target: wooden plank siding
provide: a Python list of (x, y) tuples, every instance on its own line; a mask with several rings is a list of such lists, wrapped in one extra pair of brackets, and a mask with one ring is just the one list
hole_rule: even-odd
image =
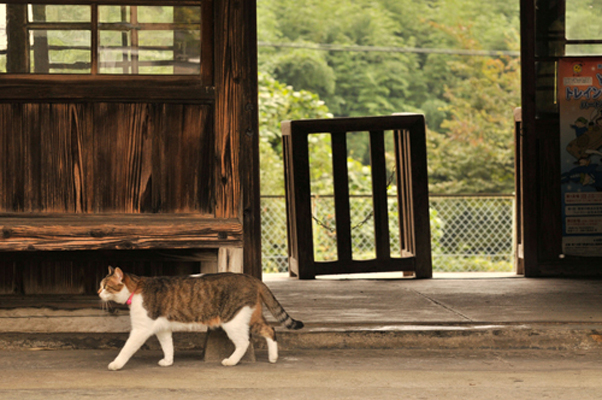
[(1, 123), (0, 150), (4, 156), (0, 160), (0, 212), (85, 213), (195, 213), (207, 217), (213, 217), (213, 144), (211, 108), (204, 105), (138, 103), (50, 104), (46, 103), (18, 104), (0, 104), (0, 119)]
[(105, 260), (107, 251), (120, 250), (111, 260), (135, 273), (146, 274), (198, 273), (199, 262), (175, 262), (155, 256), (150, 270), (144, 253), (138, 253), (138, 260), (122, 261), (123, 251), (135, 249), (152, 251), (182, 249), (216, 249), (221, 246), (243, 247), (242, 225), (239, 219), (215, 219), (214, 204), (215, 136), (213, 132), (213, 107), (209, 104), (79, 102), (75, 103), (0, 103), (0, 209), (0, 252), (0, 294), (22, 293), (27, 294), (91, 294), (106, 271), (106, 264), (95, 260)]

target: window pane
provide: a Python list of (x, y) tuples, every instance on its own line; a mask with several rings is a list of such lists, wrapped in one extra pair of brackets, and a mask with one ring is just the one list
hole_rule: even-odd
[(602, 14), (602, 2), (598, 0), (587, 0), (583, 1), (566, 1), (566, 37), (570, 40), (602, 40), (602, 24), (600, 24), (600, 17)]
[(162, 6), (138, 6), (138, 21), (142, 23), (174, 23), (174, 18), (173, 11), (174, 7)]
[[(0, 3), (0, 73), (30, 73), (43, 74), (62, 73), (89, 74), (93, 73), (110, 74), (200, 75), (201, 23), (201, 6), (152, 6), (29, 4), (25, 3)], [(92, 26), (92, 14), (95, 9), (98, 13), (98, 26)], [(92, 49), (92, 36), (98, 33), (98, 49)], [(92, 65), (92, 50), (98, 53), (98, 65)]]
[[(30, 72), (43, 73), (90, 73), (91, 69), (90, 65), (91, 59), (91, 35), (90, 31), (67, 30), (37, 31), (31, 31), (30, 39), (31, 59), (30, 65), (31, 67)], [(49, 69), (45, 71), (40, 68), (36, 68), (36, 60), (46, 61)], [(46, 42), (47, 46), (39, 46), (36, 44)], [(37, 54), (42, 51), (41, 55)]]
[(201, 35), (200, 30), (188, 31), (178, 31), (174, 32), (175, 41), (178, 45), (175, 57), (175, 74), (200, 74), (200, 61), (201, 57), (200, 50)]
[(174, 7), (175, 13), (176, 22), (196, 23), (201, 24), (201, 16), (200, 7), (188, 6), (181, 6), (177, 7)]
[(200, 21), (200, 7), (138, 6), (99, 6), (100, 23), (99, 28), (99, 73), (106, 74), (198, 75), (200, 71), (200, 50), (201, 44)]
[(174, 74), (174, 53), (173, 49), (174, 43), (174, 33), (170, 31), (143, 31), (139, 33), (139, 44), (140, 48), (139, 55), (140, 67), (139, 72), (143, 74)]
[(100, 23), (108, 23), (129, 22), (130, 10), (130, 6), (100, 6), (98, 9), (98, 17)]
[(74, 5), (28, 5), (28, 22), (91, 22), (91, 6)]
[(602, 54), (602, 44), (589, 44), (585, 45), (566, 45), (566, 55), (571, 56), (586, 56), (584, 55), (597, 56)]
[(99, 72), (111, 74), (127, 74), (131, 73), (131, 61), (130, 32), (120, 31), (99, 31)]
[(6, 10), (6, 5), (0, 3), (0, 73), (5, 73), (7, 72), (6, 68), (7, 54), (6, 55), (7, 49), (7, 34), (6, 29), (7, 25)]

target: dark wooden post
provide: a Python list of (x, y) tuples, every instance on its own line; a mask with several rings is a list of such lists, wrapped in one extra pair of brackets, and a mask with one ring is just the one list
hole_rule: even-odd
[[(374, 228), (376, 235), (375, 247), (376, 251), (376, 259), (386, 260), (390, 258), (390, 240), (387, 196), (373, 196), (374, 222)], [(387, 193), (387, 176), (385, 156), (384, 132), (380, 131), (372, 131), (370, 135), (371, 170), (372, 176), (372, 193)]]
[(259, 155), (257, 83), (256, 0), (215, 0), (215, 76), (216, 98), (215, 104), (216, 142), (216, 217), (221, 218), (237, 218), (243, 221), (244, 237), (244, 255), (243, 264), (244, 272), (261, 278), (261, 240), (259, 174)]
[(407, 159), (411, 161), (408, 170), (408, 174), (411, 175), (411, 187), (412, 215), (409, 217), (413, 224), (414, 236), (414, 241), (413, 245), (415, 254), (420, 256), (416, 257), (415, 272), (416, 278), (432, 278), (431, 244), (428, 184), (427, 154), (425, 124), (424, 116), (419, 116), (409, 131), (410, 137), (410, 146)]
[(27, 21), (27, 4), (7, 4), (7, 41), (8, 45), (7, 54), (7, 73), (21, 73), (28, 72), (28, 41), (26, 25)]
[[(34, 69), (35, 73), (49, 73), (49, 55), (47, 31), (36, 31), (34, 34), (33, 55), (34, 59)], [(46, 12), (45, 5), (32, 5), (34, 21), (37, 22), (46, 22)]]
[(336, 132), (331, 135), (332, 139), (332, 151), (333, 165), (334, 189), (335, 212), (338, 260), (343, 262), (352, 260), (352, 248), (351, 227), (350, 206), (348, 172), (347, 159), (346, 132)]

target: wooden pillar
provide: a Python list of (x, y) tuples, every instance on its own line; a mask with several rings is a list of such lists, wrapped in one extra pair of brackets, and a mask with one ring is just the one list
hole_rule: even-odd
[(256, 0), (214, 0), (215, 64), (214, 75), (216, 91), (215, 112), (215, 159), (217, 163), (216, 172), (215, 214), (219, 218), (237, 218), (243, 222), (244, 240), (243, 271), (260, 279), (262, 273), (261, 262), (261, 240), (259, 174), (259, 144), (257, 83)]
[(27, 4), (6, 4), (7, 18), (7, 70), (8, 73), (22, 73), (29, 72), (28, 59), (28, 41), (26, 25), (27, 21)]

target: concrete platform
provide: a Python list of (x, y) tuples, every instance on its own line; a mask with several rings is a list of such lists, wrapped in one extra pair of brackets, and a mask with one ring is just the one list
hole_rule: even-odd
[[(490, 277), (448, 274), (436, 275), (434, 279), (422, 280), (403, 278), (401, 274), (374, 274), (322, 278), (311, 281), (301, 281), (282, 275), (267, 275), (263, 278), (292, 317), (304, 321), (306, 327), (298, 332), (278, 327), (278, 340), (282, 349), (391, 348), (439, 349), (460, 348), (515, 349), (527, 348), (542, 349), (585, 349), (602, 347), (602, 280), (544, 279), (529, 279), (508, 275)], [(118, 308), (110, 312), (103, 310), (96, 298), (46, 298), (37, 300), (0, 297), (0, 349), (45, 348), (99, 349), (121, 347), (129, 330), (128, 308)], [(176, 350), (198, 350), (204, 347), (204, 332), (175, 334)], [(158, 343), (153, 339), (148, 342), (147, 349), (158, 349)], [(261, 349), (264, 343), (258, 342), (255, 347)]]
[(60, 400), (88, 398), (105, 399), (175, 398), (250, 399), (460, 399), (599, 399), (602, 386), (602, 280), (530, 279), (504, 276), (493, 278), (445, 275), (431, 280), (404, 279), (396, 274), (299, 281), (282, 276), (266, 276), (267, 283), (292, 316), (305, 322), (306, 327), (298, 332), (278, 328), (280, 358), (277, 364), (269, 364), (263, 342), (256, 342), (256, 361), (244, 360), (236, 367), (222, 367), (218, 360), (202, 362), (205, 332), (175, 334), (176, 348), (174, 365), (166, 368), (156, 365), (162, 357), (157, 340), (151, 338), (120, 372), (108, 371), (107, 366), (127, 338), (128, 324), (127, 308), (104, 311), (94, 298), (44, 298), (44, 304), (30, 299), (0, 298), (0, 398)]
[(199, 352), (189, 351), (177, 352), (174, 364), (169, 367), (159, 367), (156, 362), (162, 357), (158, 351), (139, 351), (121, 371), (108, 371), (107, 365), (115, 355), (115, 351), (91, 350), (20, 351), (0, 351), (0, 398), (5, 400), (154, 399), (236, 399), (255, 400), (278, 399), (295, 400), (320, 399), (363, 400), (368, 399), (441, 400), (493, 399), (502, 400), (599, 400), (602, 387), (602, 351), (569, 352), (538, 350), (503, 351), (483, 350), (415, 350), (397, 349), (383, 350), (347, 349), (341, 350), (321, 349), (283, 351), (277, 364), (268, 364), (266, 351), (258, 351), (258, 360), (254, 363), (243, 362), (235, 367), (222, 367), (219, 362), (201, 362)]

